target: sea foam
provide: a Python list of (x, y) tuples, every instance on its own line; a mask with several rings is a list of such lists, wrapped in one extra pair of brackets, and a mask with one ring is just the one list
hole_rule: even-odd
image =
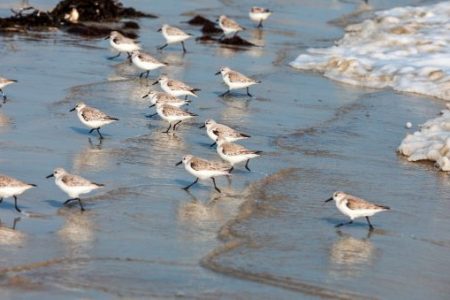
[(399, 91), (410, 92), (432, 96), (450, 101), (450, 1), (433, 5), (418, 7), (401, 7), (375, 13), (374, 17), (361, 23), (347, 26), (345, 36), (331, 47), (322, 49), (312, 48), (308, 49), (306, 54), (299, 55), (290, 65), (298, 69), (318, 71), (328, 78), (349, 84), (377, 88), (383, 88), (390, 87)]

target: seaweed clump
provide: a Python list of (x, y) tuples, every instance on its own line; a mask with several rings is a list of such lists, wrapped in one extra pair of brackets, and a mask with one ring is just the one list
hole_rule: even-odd
[[(6, 18), (0, 18), (0, 31), (24, 31), (32, 29), (37, 30), (44, 28), (51, 28), (51, 27), (63, 29), (70, 33), (91, 36), (102, 36), (109, 33), (112, 30), (116, 30), (121, 28), (128, 29), (135, 29), (139, 28), (138, 23), (129, 21), (122, 24), (118, 27), (117, 25), (107, 25), (84, 24), (81, 22), (91, 22), (96, 23), (111, 22), (115, 22), (123, 18), (138, 18), (142, 17), (151, 18), (156, 18), (155, 15), (139, 11), (131, 7), (124, 7), (118, 0), (61, 0), (52, 11), (41, 11), (32, 7), (23, 8), (19, 11), (12, 10), (13, 15)], [(77, 14), (76, 20), (71, 20), (68, 16), (75, 9)]]

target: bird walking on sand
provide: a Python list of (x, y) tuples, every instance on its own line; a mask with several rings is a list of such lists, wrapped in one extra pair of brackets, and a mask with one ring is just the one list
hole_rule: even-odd
[(131, 54), (131, 58), (132, 62), (135, 66), (143, 71), (144, 72), (140, 73), (139, 78), (142, 78), (146, 73), (146, 78), (148, 78), (150, 71), (166, 66), (168, 65), (164, 63), (159, 61), (155, 58), (149, 54), (145, 53), (141, 51), (133, 51)]
[(219, 26), (222, 29), (223, 33), (223, 37), (227, 35), (232, 34), (236, 35), (239, 31), (241, 31), (245, 30), (245, 28), (241, 26), (234, 20), (224, 15), (221, 15), (218, 20)]
[(196, 180), (192, 183), (182, 189), (187, 191), (191, 187), (197, 183), (199, 179), (204, 180), (211, 178), (213, 182), (215, 190), (221, 194), (221, 190), (216, 186), (215, 177), (220, 176), (229, 176), (231, 167), (230, 165), (219, 162), (215, 162), (206, 160), (190, 155), (185, 155), (182, 160), (175, 165), (177, 166), (183, 163), (186, 170), (191, 174), (196, 177)]
[(172, 127), (172, 131), (175, 131), (177, 126), (182, 122), (189, 119), (199, 116), (193, 113), (185, 111), (175, 106), (163, 103), (156, 101), (156, 110), (158, 115), (163, 119), (169, 122), (169, 127), (162, 133), (168, 133)]
[(141, 49), (140, 45), (133, 39), (127, 37), (117, 31), (111, 31), (110, 35), (105, 38), (110, 40), (110, 44), (112, 48), (116, 50), (118, 54), (114, 56), (107, 58), (111, 60), (118, 57), (123, 53), (127, 53), (128, 54), (128, 58), (131, 58), (131, 54), (133, 51), (137, 51)]
[(157, 32), (161, 32), (166, 41), (166, 43), (162, 46), (158, 48), (158, 49), (162, 50), (170, 44), (177, 43), (181, 43), (183, 51), (183, 53), (187, 53), (184, 42), (185, 41), (193, 36), (192, 35), (187, 33), (176, 27), (168, 25), (169, 24), (164, 24)]
[(219, 96), (223, 97), (231, 92), (231, 90), (237, 89), (246, 88), (247, 94), (249, 97), (253, 97), (252, 96), (249, 92), (249, 87), (256, 84), (261, 83), (261, 81), (257, 81), (246, 76), (242, 74), (227, 67), (223, 67), (214, 75), (218, 75), (221, 74), (224, 82), (228, 86), (228, 90)]
[(89, 128), (92, 129), (88, 132), (91, 133), (95, 130), (98, 132), (100, 139), (104, 139), (100, 132), (100, 128), (106, 125), (119, 120), (118, 118), (112, 117), (97, 109), (92, 107), (87, 106), (84, 102), (80, 102), (74, 107), (69, 111), (77, 111), (77, 115), (81, 122)]
[(230, 172), (234, 169), (234, 165), (242, 162), (246, 161), (245, 167), (249, 172), (251, 171), (248, 165), (250, 160), (261, 155), (262, 151), (258, 151), (250, 150), (240, 145), (230, 142), (226, 142), (223, 138), (219, 136), (217, 140), (217, 152), (222, 159), (226, 161), (232, 166)]
[(216, 142), (219, 137), (223, 138), (226, 142), (232, 142), (243, 139), (246, 139), (250, 137), (250, 135), (245, 134), (229, 127), (225, 125), (218, 123), (212, 119), (207, 119), (203, 125), (198, 128), (206, 128), (207, 135), (215, 142), (209, 146), (213, 147), (216, 143)]
[(88, 180), (80, 176), (71, 174), (62, 168), (57, 168), (53, 171), (54, 172), (46, 177), (47, 178), (55, 177), (55, 184), (71, 198), (65, 201), (62, 205), (66, 205), (72, 201), (78, 201), (81, 211), (85, 210), (80, 198), (80, 194), (85, 194), (102, 187), (104, 187), (104, 184), (95, 183)]
[(31, 184), (23, 182), (17, 179), (4, 175), (0, 175), (0, 203), (2, 202), (4, 198), (12, 197), (14, 198), (14, 202), (15, 208), (18, 212), (21, 212), (17, 205), (17, 196), (20, 195), (27, 190), (36, 186), (35, 184)]
[(255, 6), (250, 9), (249, 16), (252, 21), (258, 23), (257, 27), (260, 28), (264, 27), (263, 26), (262, 24), (272, 13), (273, 12), (266, 8), (258, 7)]
[(334, 227), (340, 227), (345, 225), (352, 224), (354, 219), (358, 218), (365, 217), (371, 231), (374, 228), (370, 221), (369, 217), (383, 211), (390, 210), (390, 207), (384, 205), (374, 204), (367, 201), (361, 198), (342, 192), (338, 191), (333, 194), (331, 198), (328, 199), (324, 202), (328, 202), (334, 199), (337, 209), (342, 213), (350, 218), (350, 221), (346, 223), (340, 223)]

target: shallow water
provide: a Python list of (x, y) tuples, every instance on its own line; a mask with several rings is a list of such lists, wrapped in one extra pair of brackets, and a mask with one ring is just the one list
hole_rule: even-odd
[[(151, 86), (151, 81), (136, 79), (137, 71), (121, 59), (109, 61), (105, 58), (111, 55), (107, 41), (81, 38), (56, 32), (1, 36), (2, 74), (20, 81), (5, 89), (11, 99), (0, 108), (1, 162), (2, 172), (39, 185), (19, 198), (19, 205), (32, 216), (21, 216), (15, 213), (10, 199), (1, 205), (0, 250), (2, 298), (135, 298), (268, 298), (287, 299), (310, 298), (348, 298), (445, 299), (449, 292), (450, 246), (448, 194), (450, 190), (447, 174), (436, 172), (431, 164), (411, 164), (394, 152), (407, 130), (403, 127), (407, 120), (416, 125), (436, 114), (444, 107), (443, 102), (424, 97), (353, 87), (328, 80), (317, 74), (297, 71), (286, 65), (308, 47), (326, 47), (342, 35), (342, 29), (327, 22), (353, 13), (360, 3), (344, 1), (280, 1), (274, 4), (265, 3), (276, 11), (262, 32), (254, 29), (243, 12), (248, 7), (233, 1), (151, 1), (135, 1), (124, 3), (160, 15), (159, 19), (140, 20), (140, 39), (145, 48), (171, 65), (164, 72), (203, 89), (188, 109), (201, 115), (196, 121), (180, 125), (177, 135), (161, 134), (167, 125), (157, 118), (149, 119), (144, 116), (152, 112), (143, 96)], [(190, 153), (210, 159), (219, 159), (204, 131), (197, 128), (207, 117), (224, 122), (253, 136), (243, 143), (249, 148), (263, 150), (265, 155), (250, 162), (251, 174), (239, 166), (230, 183), (221, 178), (218, 182), (224, 193), (217, 194), (208, 182), (200, 184), (187, 193), (179, 188), (195, 179), (174, 165), (185, 154)], [(241, 35), (263, 46), (244, 51), (191, 41), (186, 44), (189, 53), (183, 56), (177, 44), (159, 54), (154, 48), (164, 42), (156, 30), (163, 22), (171, 22), (198, 36), (198, 28), (182, 23), (194, 14), (194, 9), (213, 17), (225, 11), (251, 30)], [(364, 221), (338, 231), (332, 226), (346, 219), (331, 205), (322, 205), (334, 190), (344, 190), (392, 207), (392, 211), (372, 218), (376, 230), (369, 235)], [(85, 199), (87, 211), (81, 214), (77, 207), (62, 208), (66, 196), (46, 176), (58, 165), (107, 186)], [(105, 140), (100, 144), (95, 134), (90, 135), (70, 110), (80, 99), (121, 119), (118, 123), (104, 128)], [(250, 90), (256, 96), (251, 100), (241, 94), (225, 98), (216, 97), (224, 90), (220, 78), (212, 75), (223, 65), (229, 65), (264, 82)], [(423, 1), (379, 1), (374, 4), (377, 9), (406, 4), (423, 4)], [(40, 1), (40, 5), (50, 7), (57, 1)], [(15, 231), (9, 228), (18, 216)], [(2, 5), (0, 15), (8, 14)]]

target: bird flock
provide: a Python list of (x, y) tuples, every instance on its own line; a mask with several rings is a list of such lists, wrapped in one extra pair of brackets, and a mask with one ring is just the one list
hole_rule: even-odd
[[(245, 162), (245, 168), (250, 171), (249, 163), (251, 159), (261, 156), (262, 152), (248, 149), (234, 142), (250, 138), (248, 134), (240, 132), (226, 125), (218, 123), (208, 118), (200, 128), (206, 128), (206, 132), (213, 142), (210, 146), (216, 146), (217, 153), (223, 161), (211, 161), (191, 155), (186, 155), (176, 165), (184, 165), (185, 170), (195, 177), (194, 181), (183, 189), (187, 191), (200, 180), (211, 180), (216, 191), (221, 194), (221, 189), (217, 186), (215, 178), (219, 176), (230, 176), (236, 165)], [(199, 116), (181, 108), (191, 102), (190, 97), (197, 97), (201, 90), (190, 86), (185, 83), (162, 74), (151, 84), (160, 86), (161, 92), (151, 90), (141, 98), (149, 98), (152, 107), (156, 107), (156, 112), (146, 117), (153, 117), (157, 115), (170, 125), (163, 133), (175, 132), (182, 122)], [(167, 63), (160, 61), (149, 53), (143, 51), (141, 45), (135, 40), (117, 31), (113, 31), (104, 39), (109, 39), (110, 46), (118, 53), (107, 59), (115, 59), (123, 54), (127, 55), (129, 61), (140, 70), (139, 78), (148, 78), (151, 71), (166, 67)], [(373, 214), (390, 209), (386, 206), (373, 204), (360, 198), (341, 192), (337, 192), (325, 202), (334, 200), (339, 211), (350, 218), (350, 222), (338, 224), (336, 228), (351, 223), (357, 218), (365, 217), (370, 228), (374, 228), (369, 219)], [(62, 168), (56, 168), (47, 178), (54, 178), (56, 185), (70, 197), (63, 205), (76, 201), (79, 205), (81, 210), (85, 211), (80, 196), (105, 186), (102, 184), (93, 182), (75, 174), (71, 174)], [(100, 140), (104, 138), (100, 131), (101, 127), (120, 120), (80, 101), (69, 111), (76, 111), (79, 121), (90, 129), (89, 133), (96, 131)], [(226, 96), (236, 89), (245, 89), (247, 96), (253, 97), (248, 88), (262, 82), (246, 76), (239, 72), (224, 66), (217, 71), (216, 75), (221, 75), (224, 82), (228, 88), (220, 97)], [(37, 186), (5, 175), (0, 175), (0, 203), (4, 198), (13, 197), (16, 211), (21, 212), (17, 204), (17, 197), (27, 190)], [(163, 45), (158, 47), (159, 51), (165, 49), (168, 45), (180, 43), (183, 53), (187, 52), (185, 42), (193, 36), (174, 26), (164, 24), (159, 30), (166, 41)], [(246, 29), (234, 20), (222, 14), (217, 21), (223, 32), (222, 37), (235, 34)], [(262, 27), (264, 21), (273, 13), (269, 9), (258, 7), (252, 7), (249, 12), (250, 19), (257, 24), (258, 29)], [(2, 88), (18, 81), (0, 77), (0, 91), (4, 102), (7, 98)]]

